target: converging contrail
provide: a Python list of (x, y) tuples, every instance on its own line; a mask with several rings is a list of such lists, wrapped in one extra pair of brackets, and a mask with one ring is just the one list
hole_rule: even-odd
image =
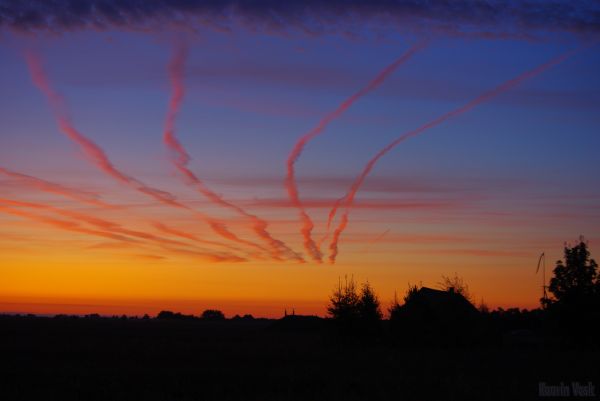
[(21, 207), (40, 210), (46, 210), (77, 221), (79, 223), (83, 222), (108, 232), (117, 233), (115, 234), (171, 245), (185, 245), (184, 243), (168, 239), (144, 232), (136, 230), (132, 230), (124, 228), (120, 224), (83, 213), (39, 203), (12, 200), (4, 198), (0, 198), (0, 205), (12, 207)]
[[(142, 241), (152, 243), (162, 247), (173, 246), (180, 246), (185, 247), (189, 245), (180, 241), (173, 240), (142, 231), (136, 230), (128, 229), (117, 223), (83, 213), (39, 203), (19, 201), (4, 198), (0, 198), (0, 211), (55, 226), (55, 227), (71, 231), (106, 237), (115, 240), (139, 243)], [(233, 254), (209, 252), (202, 249), (196, 248), (196, 252), (201, 253), (206, 257), (216, 261), (245, 261), (245, 259)], [(17, 210), (15, 213), (15, 208), (24, 208), (48, 211), (73, 220), (69, 221), (55, 219)], [(80, 226), (81, 222), (95, 227), (95, 230)]]
[(287, 161), (287, 173), (285, 181), (285, 185), (289, 198), (292, 203), (298, 210), (302, 225), (301, 230), (301, 234), (303, 235), (305, 248), (314, 260), (321, 262), (323, 255), (318, 246), (312, 238), (312, 232), (314, 225), (310, 217), (306, 211), (299, 197), (299, 193), (295, 175), (295, 164), (309, 141), (322, 134), (326, 127), (334, 120), (338, 118), (358, 100), (362, 97), (382, 84), (388, 76), (392, 74), (398, 67), (407, 61), (417, 52), (425, 46), (427, 42), (421, 41), (414, 45), (404, 54), (377, 74), (368, 84), (346, 99), (333, 111), (320, 120), (318, 124), (297, 141), (289, 155)]
[(163, 204), (176, 208), (188, 210), (211, 227), (213, 231), (222, 237), (232, 241), (252, 247), (261, 251), (266, 251), (264, 248), (250, 241), (240, 238), (228, 230), (224, 224), (177, 201), (175, 196), (165, 191), (150, 187), (138, 180), (122, 172), (114, 166), (104, 151), (95, 143), (76, 129), (68, 116), (66, 104), (61, 95), (51, 86), (43, 68), (40, 58), (35, 54), (27, 52), (25, 56), (32, 79), (35, 85), (47, 98), (58, 122), (60, 130), (73, 142), (78, 145), (89, 161), (106, 174), (117, 181), (133, 188), (139, 192), (151, 197)]
[(115, 206), (102, 201), (98, 195), (88, 192), (66, 187), (60, 184), (44, 180), (40, 178), (20, 173), (0, 167), (0, 173), (6, 176), (17, 180), (30, 187), (38, 190), (56, 195), (58, 195), (91, 205), (104, 208), (115, 208)]
[(482, 94), (464, 105), (445, 114), (425, 124), (418, 128), (403, 134), (379, 151), (374, 157), (370, 159), (361, 172), (356, 178), (345, 196), (343, 202), (335, 205), (330, 214), (332, 220), (338, 208), (343, 206), (345, 210), (340, 222), (334, 233), (329, 247), (330, 251), (329, 261), (334, 264), (338, 253), (338, 242), (341, 235), (345, 229), (348, 223), (348, 216), (356, 195), (366, 178), (380, 158), (390, 151), (399, 144), (407, 139), (418, 135), (454, 117), (467, 112), (479, 105), (511, 89), (529, 79), (533, 78), (548, 69), (562, 62), (577, 52), (582, 49), (578, 48), (553, 59), (539, 66), (501, 84), (493, 89)]
[[(107, 209), (115, 209), (120, 206), (109, 204), (100, 200), (100, 196), (94, 193), (86, 192), (71, 188), (66, 187), (60, 184), (52, 182), (36, 177), (20, 173), (4, 168), (0, 167), (0, 173), (8, 177), (16, 179), (28, 186), (37, 190), (75, 200), (83, 204), (87, 204)], [(154, 223), (155, 228), (168, 234), (191, 240), (203, 244), (221, 246), (237, 252), (243, 252), (237, 247), (224, 243), (201, 239), (190, 233), (168, 227), (163, 224), (158, 223)]]
[(302, 256), (295, 252), (281, 241), (273, 238), (267, 230), (268, 223), (238, 206), (224, 199), (218, 194), (212, 190), (195, 174), (188, 167), (190, 156), (175, 134), (175, 125), (176, 117), (179, 112), (185, 92), (184, 79), (184, 68), (189, 48), (181, 41), (176, 47), (168, 67), (168, 73), (171, 84), (172, 91), (165, 122), (163, 141), (172, 153), (172, 163), (188, 183), (215, 205), (230, 209), (242, 216), (250, 222), (252, 229), (259, 238), (267, 243), (271, 250), (271, 256), (276, 260), (282, 260), (287, 257), (304, 263)]
[(200, 238), (194, 234), (178, 229), (172, 227), (162, 223), (158, 222), (153, 222), (152, 225), (158, 230), (167, 234), (181, 238), (196, 242), (207, 245), (224, 247), (230, 250), (238, 252), (243, 252), (241, 249), (233, 245), (229, 245), (228, 243), (223, 243), (216, 241), (209, 240)]
[(0, 204), (0, 212), (27, 219), (44, 224), (67, 231), (91, 235), (117, 241), (130, 242), (137, 242), (125, 236), (99, 230), (88, 229), (75, 222), (52, 218), (35, 214), (17, 209), (17, 208)]

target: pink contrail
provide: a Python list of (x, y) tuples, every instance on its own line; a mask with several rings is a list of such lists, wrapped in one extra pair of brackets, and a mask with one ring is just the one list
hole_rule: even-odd
[[(203, 244), (208, 245), (224, 247), (232, 251), (239, 252), (244, 252), (239, 248), (235, 246), (224, 243), (219, 242), (201, 238), (191, 233), (177, 229), (159, 222), (153, 222), (152, 225), (158, 230), (170, 235), (186, 239)], [(256, 257), (256, 254), (252, 254), (252, 256)]]
[[(114, 234), (109, 232), (82, 227), (79, 223), (75, 222), (48, 217), (24, 211), (13, 207), (0, 205), (0, 213), (8, 214), (48, 225), (62, 230), (84, 234), (131, 243), (140, 243), (138, 241), (122, 235)], [(233, 254), (215, 253), (208, 252), (201, 250), (191, 250), (180, 248), (173, 248), (165, 244), (159, 244), (164, 249), (171, 252), (190, 255), (204, 258), (209, 261), (216, 262), (244, 262), (248, 260)]]
[(381, 233), (376, 237), (369, 242), (370, 245), (377, 243), (383, 239), (391, 230), (389, 227), (388, 229), (387, 229)]
[(336, 214), (337, 210), (344, 201), (345, 201), (346, 197), (345, 196), (340, 198), (335, 201), (334, 205), (328, 215), (327, 226), (327, 232), (329, 232), (331, 225)]
[(29, 69), (32, 80), (37, 88), (46, 96), (57, 118), (59, 127), (64, 134), (77, 144), (90, 161), (107, 174), (119, 181), (126, 184), (132, 184), (132, 179), (115, 168), (102, 149), (89, 139), (75, 129), (67, 115), (65, 103), (61, 95), (53, 89), (43, 69), (40, 58), (35, 53), (27, 52), (25, 56)]
[(86, 214), (45, 204), (21, 201), (17, 201), (9, 199), (0, 198), (0, 205), (15, 207), (23, 207), (49, 211), (74, 220), (78, 222), (83, 222), (101, 229), (107, 232), (115, 233), (121, 235), (172, 245), (185, 245), (184, 243), (156, 236), (152, 234), (135, 230), (131, 230), (123, 227), (119, 224), (103, 219)]
[(332, 112), (328, 114), (313, 128), (299, 139), (294, 146), (287, 159), (287, 173), (285, 181), (285, 186), (290, 200), (298, 210), (302, 225), (301, 230), (304, 240), (304, 244), (307, 251), (315, 261), (321, 262), (323, 256), (318, 246), (312, 238), (311, 233), (314, 225), (310, 217), (307, 213), (299, 197), (299, 193), (295, 177), (295, 164), (302, 153), (307, 143), (322, 133), (329, 124), (334, 120), (338, 118), (347, 110), (359, 99), (382, 84), (388, 76), (392, 74), (398, 67), (410, 59), (414, 54), (425, 46), (427, 42), (419, 42), (413, 46), (404, 54), (385, 68), (372, 80), (364, 87), (346, 99)]
[(29, 186), (38, 190), (72, 199), (80, 202), (99, 207), (106, 208), (114, 208), (116, 207), (100, 200), (98, 195), (66, 187), (62, 185), (48, 181), (32, 176), (13, 171), (0, 167), (0, 173), (8, 177), (16, 179)]
[(389, 228), (384, 231), (375, 237), (376, 238), (371, 239), (361, 251), (361, 252), (366, 253), (370, 251), (371, 246), (377, 243), (383, 239), (391, 230), (390, 228)]
[(168, 74), (172, 92), (169, 102), (165, 123), (163, 138), (164, 143), (173, 151), (173, 155), (177, 157), (176, 162), (177, 167), (180, 165), (186, 166), (190, 159), (188, 154), (175, 135), (175, 122), (181, 106), (185, 92), (183, 79), (186, 59), (188, 54), (188, 49), (185, 43), (179, 42), (176, 46), (172, 57), (168, 65)]
[[(44, 192), (58, 195), (78, 201), (87, 204), (104, 208), (113, 209), (117, 206), (106, 203), (100, 200), (98, 195), (69, 188), (59, 184), (28, 175), (20, 173), (0, 167), (0, 173), (8, 177), (17, 179), (29, 186)], [(189, 233), (169, 227), (160, 223), (154, 223), (155, 228), (168, 234), (192, 240), (199, 243), (210, 245), (221, 246), (237, 252), (242, 252), (239, 248), (215, 241), (201, 239)], [(27, 203), (27, 206), (32, 207), (33, 203)], [(22, 201), (21, 206), (26, 205)], [(182, 245), (180, 243), (175, 245)]]
[(28, 51), (25, 56), (32, 79), (35, 85), (47, 98), (58, 122), (59, 127), (64, 134), (76, 144), (93, 164), (106, 174), (121, 183), (130, 186), (139, 192), (151, 197), (162, 203), (173, 207), (190, 211), (209, 225), (214, 232), (226, 239), (264, 251), (263, 247), (238, 237), (229, 231), (224, 224), (210, 217), (192, 209), (176, 200), (175, 196), (165, 191), (150, 187), (138, 180), (125, 174), (114, 166), (104, 151), (96, 144), (76, 129), (68, 116), (66, 105), (62, 97), (51, 85), (43, 69), (40, 57)]
[(57, 219), (39, 215), (32, 213), (23, 211), (14, 207), (14, 205), (5, 206), (0, 201), (0, 212), (24, 218), (49, 225), (64, 230), (74, 232), (87, 234), (118, 241), (131, 242), (137, 242), (137, 241), (123, 235), (117, 234), (111, 232), (89, 229), (81, 226), (79, 223), (70, 221)]
[[(100, 236), (116, 240), (128, 242), (138, 242), (141, 240), (156, 244), (162, 247), (175, 246), (189, 246), (181, 241), (173, 240), (142, 231), (128, 229), (117, 223), (78, 212), (44, 204), (0, 198), (0, 211), (1, 211), (47, 224), (66, 230)], [(196, 252), (201, 253), (212, 260), (218, 260), (241, 261), (245, 259), (233, 254), (225, 253), (216, 253), (198, 249)], [(33, 214), (15, 209), (16, 207), (43, 210), (55, 213), (61, 216), (69, 218), (76, 221), (66, 221)], [(80, 226), (82, 222), (97, 228), (98, 230)]]
[[(347, 225), (349, 211), (353, 204), (355, 196), (366, 178), (380, 158), (406, 139), (416, 136), (454, 117), (467, 112), (479, 105), (511, 89), (529, 79), (533, 78), (548, 69), (562, 62), (582, 49), (578, 48), (553, 59), (531, 70), (527, 71), (516, 77), (505, 82), (491, 90), (484, 93), (464, 105), (445, 114), (427, 123), (416, 129), (403, 134), (379, 151), (365, 166), (361, 173), (358, 175), (348, 191), (343, 204), (345, 211), (338, 226), (335, 231), (329, 247), (331, 253), (329, 257), (330, 262), (334, 264), (338, 251), (338, 242), (340, 237)], [(332, 210), (332, 214), (335, 214), (335, 210)], [(337, 206), (333, 207), (337, 210)]]
[(218, 194), (205, 185), (203, 181), (188, 168), (190, 158), (185, 148), (177, 138), (175, 132), (175, 125), (176, 117), (179, 112), (185, 92), (184, 79), (184, 69), (188, 51), (187, 46), (181, 41), (176, 47), (172, 58), (168, 66), (168, 73), (172, 88), (172, 92), (166, 117), (163, 138), (164, 143), (172, 153), (172, 161), (174, 165), (188, 183), (214, 204), (234, 211), (250, 221), (253, 230), (257, 236), (267, 243), (271, 250), (272, 257), (276, 260), (281, 260), (285, 257), (304, 262), (303, 258), (291, 249), (281, 241), (273, 238), (267, 230), (268, 226), (267, 222), (247, 212), (240, 207), (224, 199)]

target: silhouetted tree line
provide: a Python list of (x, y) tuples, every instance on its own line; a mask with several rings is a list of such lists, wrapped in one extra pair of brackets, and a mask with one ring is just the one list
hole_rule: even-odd
[[(57, 320), (64, 319), (78, 320), (76, 319), (95, 320), (149, 320), (153, 319), (162, 320), (182, 320), (222, 321), (227, 319), (222, 311), (215, 309), (207, 309), (197, 316), (192, 314), (184, 314), (167, 310), (160, 311), (154, 318), (145, 313), (142, 317), (123, 315), (115, 315), (109, 316), (96, 313), (81, 315), (57, 314), (49, 317)], [(249, 321), (256, 320), (253, 315), (249, 314), (239, 315), (237, 314), (228, 320), (237, 321)], [(41, 316), (29, 313), (30, 314), (10, 314), (6, 316), (22, 318), (40, 318)], [(258, 320), (265, 320), (263, 317)], [(6, 315), (0, 314), (1, 317)]]
[[(160, 311), (155, 318), (159, 320), (194, 320), (217, 321), (226, 320), (225, 316), (222, 311), (214, 309), (207, 309), (198, 316), (190, 314), (189, 315), (166, 310)], [(88, 314), (81, 317), (78, 315), (74, 315), (58, 314), (53, 317), (56, 319), (77, 319), (82, 318), (94, 320), (99, 319), (103, 319), (140, 320), (148, 320), (152, 318), (147, 314), (140, 318), (136, 316), (118, 315), (114, 315), (110, 317), (102, 316), (96, 313)], [(255, 318), (251, 315), (247, 314), (242, 317), (235, 315), (232, 320), (244, 319), (245, 320), (251, 320)], [(28, 317), (36, 317), (36, 315), (29, 314)]]
[(190, 320), (199, 319), (207, 321), (221, 321), (226, 319), (222, 311), (214, 309), (208, 309), (203, 311), (201, 315), (197, 317), (193, 315), (185, 315), (178, 312), (166, 311), (162, 311), (157, 315), (156, 319), (183, 320)]
[[(342, 338), (356, 338), (366, 341), (388, 341), (402, 345), (464, 346), (482, 344), (501, 344), (530, 346), (566, 344), (597, 347), (600, 334), (600, 275), (596, 261), (592, 259), (587, 242), (582, 236), (575, 245), (564, 245), (564, 259), (556, 262), (548, 287), (550, 296), (541, 297), (541, 308), (530, 310), (515, 308), (490, 310), (482, 301), (478, 308), (473, 305), (473, 297), (466, 282), (456, 273), (452, 276), (443, 276), (436, 289), (425, 287), (421, 284), (409, 285), (401, 301), (396, 296), (387, 311), (389, 319), (384, 321), (380, 300), (375, 290), (369, 282), (357, 284), (353, 277), (340, 278), (330, 297), (327, 309), (329, 319), (322, 319), (317, 316), (287, 315), (272, 324), (273, 328), (288, 331), (318, 331), (334, 326), (336, 334)], [(223, 321), (227, 319), (221, 310), (207, 309), (198, 316), (163, 310), (154, 319), (165, 321)], [(102, 317), (97, 314), (90, 314), (83, 317), (70, 315), (56, 315), (53, 319), (74, 319), (151, 320), (151, 316), (145, 315), (141, 318), (122, 316)], [(255, 321), (251, 314), (233, 316), (230, 321)], [(37, 317), (30, 314), (16, 317), (31, 318)]]
[[(548, 287), (552, 296), (541, 298), (541, 308), (532, 310), (513, 308), (490, 311), (483, 301), (477, 309), (472, 303), (473, 297), (463, 279), (457, 275), (443, 277), (436, 290), (420, 285), (409, 285), (401, 304), (396, 297), (388, 310), (389, 314), (386, 333), (395, 343), (411, 345), (469, 345), (482, 344), (541, 345), (547, 343), (566, 342), (585, 345), (595, 344), (600, 333), (600, 277), (597, 264), (590, 256), (587, 243), (582, 236), (575, 246), (564, 245), (564, 260), (557, 261)], [(346, 337), (351, 336), (372, 338), (382, 335), (382, 316), (379, 299), (371, 285), (367, 282), (358, 287), (352, 278), (339, 281), (329, 300), (328, 314), (335, 323), (339, 333)]]

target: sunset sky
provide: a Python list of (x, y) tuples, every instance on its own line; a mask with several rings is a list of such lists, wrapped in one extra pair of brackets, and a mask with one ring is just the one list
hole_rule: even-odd
[[(599, 7), (596, 2), (553, 2), (562, 12), (540, 2), (509, 2), (511, 10), (474, 8), (475, 1), (457, 2), (454, 9), (442, 1), (373, 1), (363, 8), (354, 0), (343, 13), (337, 0), (326, 6), (314, 1), (300, 1), (303, 7), (288, 7), (266, 0), (251, 3), (224, 1), (222, 7), (196, 7), (197, 0), (145, 8), (141, 2), (93, 1), (68, 10), (34, 1), (29, 5), (0, 1), (0, 61), (0, 312), (152, 315), (164, 309), (199, 315), (206, 308), (222, 309), (228, 317), (237, 314), (276, 317), (294, 308), (296, 313), (324, 315), (328, 296), (341, 276), (372, 283), (386, 308), (396, 292), (402, 296), (409, 283), (436, 287), (442, 276), (462, 275), (478, 303), (482, 299), (491, 307), (536, 307), (541, 294), (541, 276), (534, 274), (539, 255), (545, 253), (548, 277), (565, 244), (585, 234), (594, 258), (600, 258), (600, 96)], [(398, 138), (398, 143), (378, 159), (372, 158)], [(335, 206), (336, 213), (328, 229), (328, 217)]]

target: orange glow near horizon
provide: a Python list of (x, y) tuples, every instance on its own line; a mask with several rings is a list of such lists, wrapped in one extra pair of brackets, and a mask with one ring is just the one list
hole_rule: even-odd
[[(350, 227), (342, 256), (336, 265), (310, 263), (278, 262), (270, 260), (236, 263), (201, 260), (194, 255), (160, 248), (160, 244), (143, 244), (112, 241), (90, 235), (85, 235), (13, 217), (5, 220), (0, 289), (0, 312), (52, 314), (63, 313), (81, 314), (96, 313), (108, 315), (154, 315), (163, 309), (198, 315), (206, 308), (222, 309), (228, 316), (248, 314), (266, 317), (280, 317), (285, 309), (301, 314), (325, 315), (327, 300), (339, 277), (352, 276), (359, 282), (368, 280), (377, 290), (385, 309), (397, 292), (400, 297), (409, 283), (436, 287), (442, 276), (457, 273), (465, 278), (477, 303), (483, 299), (490, 307), (537, 307), (540, 278), (532, 274), (531, 266), (537, 255), (529, 251), (494, 249), (482, 250), (474, 246), (473, 240), (463, 236), (433, 235), (362, 234), (360, 229)], [(189, 220), (178, 224), (179, 229), (196, 233), (198, 238), (209, 238), (210, 230), (198, 233), (200, 224)], [(292, 238), (293, 222), (273, 224), (275, 232), (286, 232)], [(150, 230), (141, 219), (130, 230), (135, 231)], [(105, 218), (116, 211), (98, 210), (94, 213)], [(126, 210), (117, 211), (123, 220), (128, 213), (130, 219), (137, 215)], [(17, 245), (16, 238), (30, 238), (27, 244)], [(15, 239), (15, 248), (10, 248), (11, 238)]]

